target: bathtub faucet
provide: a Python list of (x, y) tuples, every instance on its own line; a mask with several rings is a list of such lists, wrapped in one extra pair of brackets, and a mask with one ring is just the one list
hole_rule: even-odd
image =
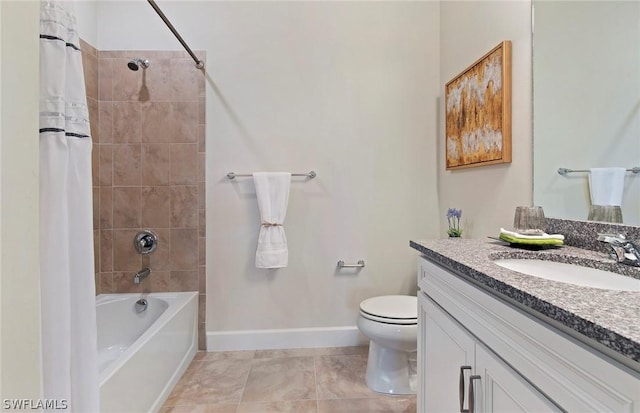
[(149, 276), (151, 272), (150, 268), (146, 267), (136, 273), (134, 277), (134, 282), (135, 284), (139, 284), (142, 280)]

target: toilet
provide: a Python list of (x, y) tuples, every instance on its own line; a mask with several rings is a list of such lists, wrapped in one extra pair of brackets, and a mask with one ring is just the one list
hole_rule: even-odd
[(369, 350), (366, 373), (366, 384), (374, 391), (387, 394), (415, 394), (417, 377), (416, 364), (417, 336), (417, 296), (390, 295), (370, 298), (360, 302), (360, 312), (357, 324), (360, 332), (370, 339)]

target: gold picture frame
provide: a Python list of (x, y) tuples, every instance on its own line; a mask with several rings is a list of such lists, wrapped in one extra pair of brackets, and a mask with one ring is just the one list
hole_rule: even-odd
[(465, 168), (511, 162), (511, 42), (507, 40), (502, 42), (445, 85), (445, 150), (447, 170)]

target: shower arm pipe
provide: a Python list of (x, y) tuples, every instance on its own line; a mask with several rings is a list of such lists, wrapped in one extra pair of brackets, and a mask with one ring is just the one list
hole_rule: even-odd
[(196, 68), (200, 69), (204, 69), (204, 62), (197, 57), (178, 32), (159, 7), (154, 0), (147, 0), (148, 2), (167, 26), (181, 44), (189, 54), (196, 64)]

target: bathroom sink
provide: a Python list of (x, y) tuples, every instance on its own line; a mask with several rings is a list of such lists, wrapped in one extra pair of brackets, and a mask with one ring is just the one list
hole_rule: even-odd
[(502, 267), (528, 275), (554, 281), (562, 282), (576, 285), (611, 290), (634, 291), (640, 291), (640, 279), (630, 277), (603, 270), (585, 267), (577, 265), (557, 262), (533, 259), (500, 259), (493, 262)]

